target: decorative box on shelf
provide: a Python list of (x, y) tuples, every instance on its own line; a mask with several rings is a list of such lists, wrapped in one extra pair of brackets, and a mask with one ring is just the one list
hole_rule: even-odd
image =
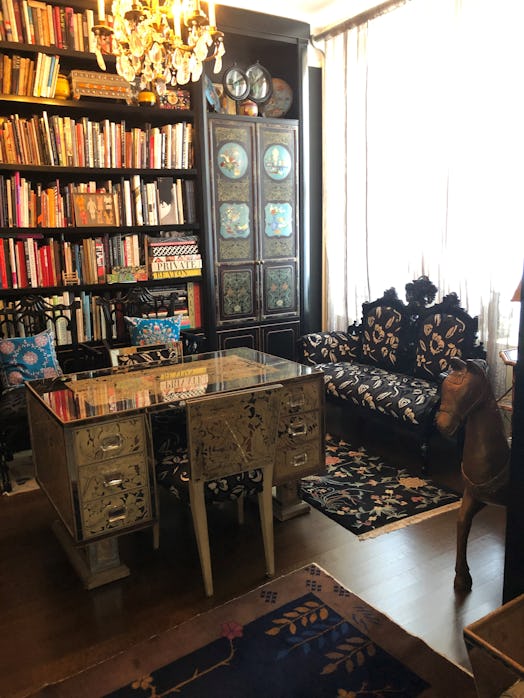
[(159, 108), (183, 110), (191, 110), (190, 91), (183, 89), (177, 89), (175, 90), (167, 90), (165, 94), (159, 100)]
[(133, 97), (130, 85), (125, 79), (118, 75), (98, 72), (94, 71), (76, 70), (72, 70), (70, 76), (72, 95), (75, 100), (79, 100), (83, 96), (100, 98), (121, 99), (125, 100), (127, 104), (133, 103)]

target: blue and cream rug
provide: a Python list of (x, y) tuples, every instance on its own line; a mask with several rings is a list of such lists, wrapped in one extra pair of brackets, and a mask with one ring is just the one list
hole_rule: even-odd
[(327, 434), (326, 439), (326, 474), (304, 478), (301, 482), (301, 496), (303, 500), (362, 539), (371, 537), (403, 527), (460, 506), (460, 495), (437, 484), (424, 474), (413, 476), (407, 470), (390, 466), (379, 457), (368, 454), (364, 448), (355, 449), (348, 443)]
[(317, 565), (311, 564), (150, 639), (61, 683), (46, 686), (39, 695), (66, 698), (95, 698), (102, 696), (113, 698), (208, 698), (361, 698), (398, 696), (403, 698), (455, 696), (475, 698), (474, 682), (470, 674), (434, 651), (420, 639), (409, 634), (387, 617), (364, 602)]

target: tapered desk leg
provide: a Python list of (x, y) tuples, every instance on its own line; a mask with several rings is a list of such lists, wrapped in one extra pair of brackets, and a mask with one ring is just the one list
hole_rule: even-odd
[(130, 571), (128, 567), (120, 562), (118, 540), (116, 536), (79, 547), (74, 545), (68, 532), (60, 520), (55, 520), (52, 525), (53, 530), (69, 558), (71, 563), (81, 578), (86, 589), (92, 589), (116, 580), (124, 578), (130, 575)]
[(299, 482), (293, 481), (276, 487), (276, 493), (273, 498), (273, 512), (276, 519), (280, 521), (284, 521), (310, 512), (310, 507), (307, 503), (301, 500), (299, 496)]

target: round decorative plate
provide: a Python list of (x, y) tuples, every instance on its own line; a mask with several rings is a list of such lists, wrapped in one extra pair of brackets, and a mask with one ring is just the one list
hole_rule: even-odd
[(272, 94), (268, 101), (263, 106), (263, 115), (266, 117), (274, 117), (278, 118), (284, 116), (289, 110), (292, 104), (293, 98), (293, 92), (290, 86), (282, 78), (273, 78), (272, 83), (273, 89)]
[(219, 150), (217, 154), (217, 162), (220, 172), (230, 179), (240, 179), (245, 173), (248, 166), (248, 156), (246, 150), (241, 144), (234, 142), (226, 142)]

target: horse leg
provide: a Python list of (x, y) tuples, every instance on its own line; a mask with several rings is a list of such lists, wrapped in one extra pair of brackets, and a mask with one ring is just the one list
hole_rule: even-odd
[(467, 544), (473, 518), (485, 505), (474, 497), (467, 485), (464, 490), (458, 517), (456, 529), (457, 533), (456, 548), (456, 557), (454, 587), (455, 591), (470, 591), (472, 586), (472, 579), (467, 562)]

